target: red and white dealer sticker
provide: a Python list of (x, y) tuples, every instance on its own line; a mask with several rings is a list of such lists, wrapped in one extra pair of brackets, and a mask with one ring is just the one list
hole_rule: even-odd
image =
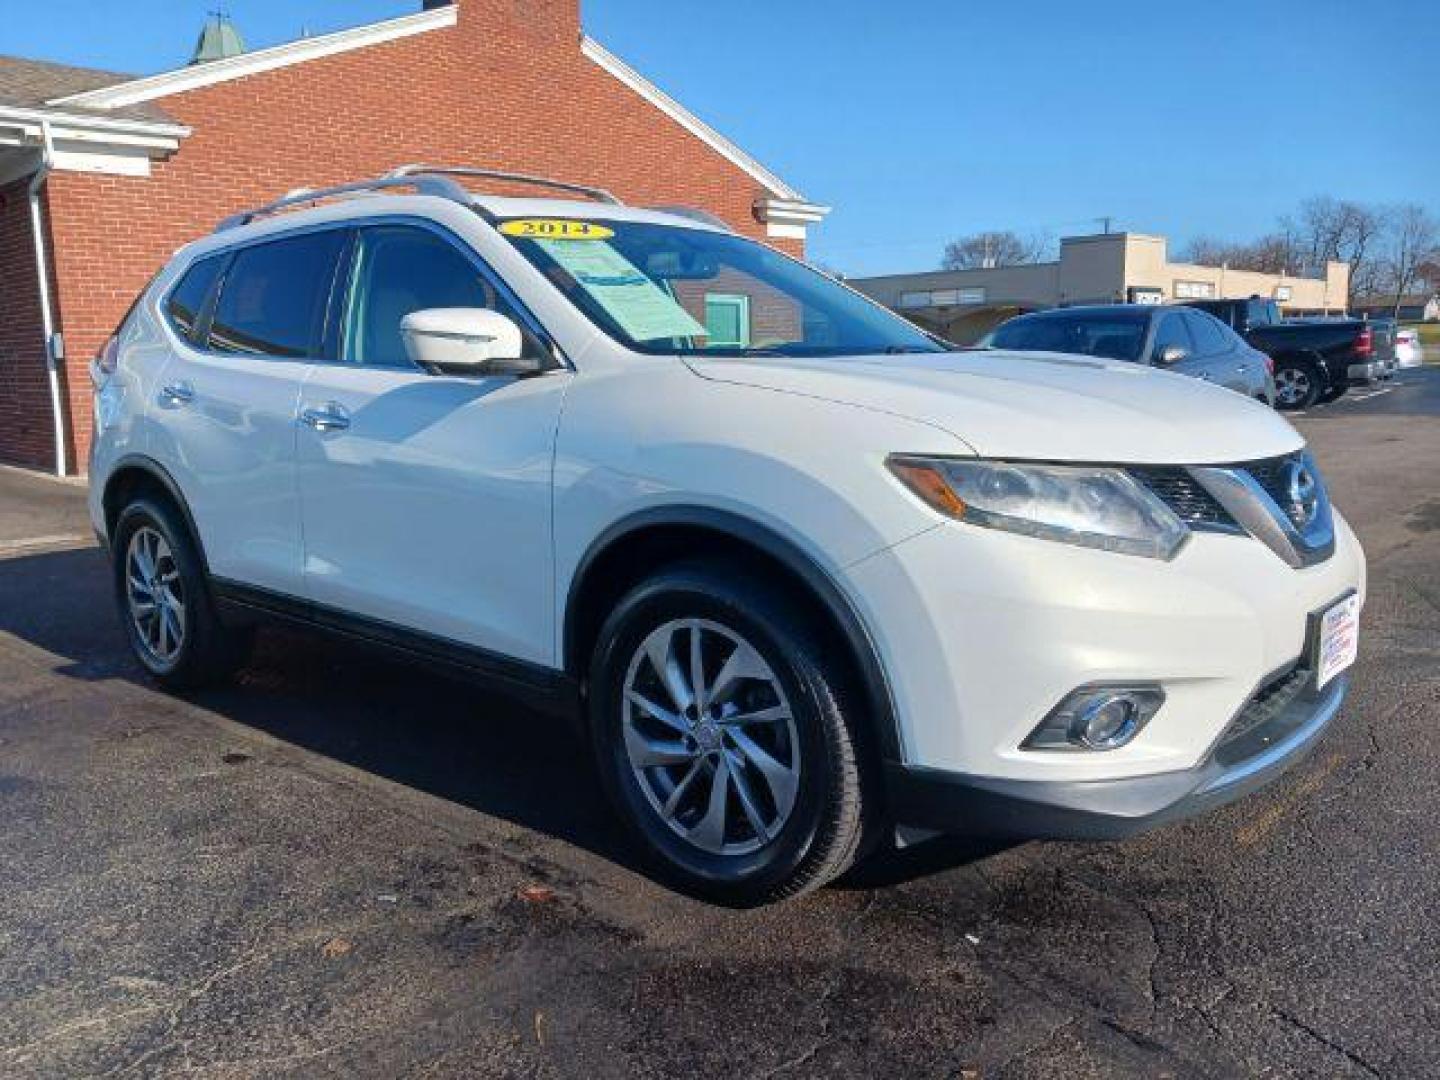
[(1320, 619), (1317, 670), (1317, 689), (1322, 688), (1337, 675), (1352, 665), (1357, 657), (1360, 605), (1359, 594), (1352, 594), (1339, 601), (1324, 612)]

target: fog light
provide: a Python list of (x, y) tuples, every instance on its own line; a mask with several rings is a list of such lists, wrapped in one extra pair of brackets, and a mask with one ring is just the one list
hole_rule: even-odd
[(1164, 691), (1157, 685), (1121, 686), (1085, 686), (1072, 692), (1041, 722), (1022, 744), (1022, 749), (1107, 751), (1117, 749), (1130, 743), (1160, 708), (1165, 699)]

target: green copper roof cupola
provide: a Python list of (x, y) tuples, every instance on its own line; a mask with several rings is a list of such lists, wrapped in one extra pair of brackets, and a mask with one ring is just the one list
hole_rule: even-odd
[(246, 46), (243, 38), (227, 13), (220, 11), (211, 12), (198, 40), (190, 64), (195, 65), (240, 55), (246, 52)]

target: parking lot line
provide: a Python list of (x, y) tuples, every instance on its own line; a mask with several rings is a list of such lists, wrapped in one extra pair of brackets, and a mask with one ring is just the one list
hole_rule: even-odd
[(0, 559), (38, 551), (93, 546), (96, 539), (91, 535), (76, 533), (25, 538), (0, 544)]

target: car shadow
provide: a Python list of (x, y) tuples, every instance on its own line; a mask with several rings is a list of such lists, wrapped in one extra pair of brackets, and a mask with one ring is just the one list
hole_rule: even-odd
[[(572, 844), (634, 872), (648, 873), (605, 800), (586, 748), (566, 721), (538, 713), (469, 683), (321, 633), (283, 626), (266, 626), (259, 633), (250, 659), (231, 684), (186, 696), (196, 705), (280, 740), (382, 778)], [(58, 674), (91, 682), (119, 678), (150, 688), (154, 686), (129, 653), (114, 606), (107, 563), (97, 547), (26, 555), (0, 561), (0, 630), (56, 656)], [(872, 857), (841, 880), (839, 888), (864, 889), (896, 884), (983, 859), (1006, 846), (992, 842), (944, 838)]]

